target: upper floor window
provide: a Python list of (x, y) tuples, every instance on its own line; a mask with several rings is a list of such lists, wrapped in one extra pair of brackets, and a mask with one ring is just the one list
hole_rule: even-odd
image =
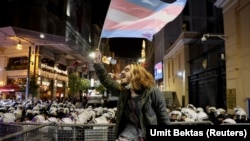
[(22, 56), (24, 57), (17, 57), (9, 58), (7, 66), (7, 70), (16, 70), (27, 69), (28, 65), (28, 63), (29, 61), (27, 56)]
[(55, 66), (55, 61), (48, 58), (42, 58), (41, 64), (42, 63), (48, 66), (53, 67)]

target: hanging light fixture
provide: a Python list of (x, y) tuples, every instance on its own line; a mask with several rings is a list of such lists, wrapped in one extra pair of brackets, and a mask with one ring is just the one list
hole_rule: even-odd
[(16, 47), (18, 50), (22, 50), (23, 49), (22, 46), (20, 39)]

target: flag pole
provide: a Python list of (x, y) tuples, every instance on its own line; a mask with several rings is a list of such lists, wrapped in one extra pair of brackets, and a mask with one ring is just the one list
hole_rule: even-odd
[(99, 49), (100, 48), (101, 38), (99, 38), (98, 46), (97, 49)]

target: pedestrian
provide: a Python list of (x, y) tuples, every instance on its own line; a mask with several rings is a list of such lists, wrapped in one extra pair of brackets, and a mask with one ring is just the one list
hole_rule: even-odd
[(152, 74), (147, 71), (144, 67), (138, 64), (130, 64), (126, 66), (120, 75), (120, 83), (110, 77), (104, 66), (102, 62), (102, 55), (99, 49), (96, 49), (96, 55), (94, 61), (94, 67), (97, 75), (102, 85), (112, 92), (113, 95), (119, 95), (119, 100), (117, 105), (116, 124), (115, 130), (117, 139), (119, 141), (146, 141), (146, 127), (150, 125), (166, 125), (170, 123), (169, 114), (167, 113), (166, 102), (164, 97), (161, 91), (155, 86), (155, 82)]

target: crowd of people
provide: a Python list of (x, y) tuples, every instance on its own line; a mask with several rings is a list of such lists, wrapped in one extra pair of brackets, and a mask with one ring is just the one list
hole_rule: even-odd
[(31, 99), (27, 101), (23, 101), (23, 102), (10, 99), (6, 99), (4, 100), (0, 100), (0, 122), (4, 123), (17, 122), (45, 122), (68, 123), (75, 124), (98, 123), (114, 123), (116, 107), (109, 108), (105, 107), (97, 106), (99, 107), (93, 107), (96, 105), (89, 105), (88, 107), (84, 107), (82, 103), (79, 101), (63, 100), (65, 101), (51, 100), (44, 100), (46, 101), (41, 100), (33, 101)]
[[(54, 101), (48, 100), (44, 101), (40, 100), (33, 102), (30, 100), (22, 102), (10, 99), (6, 99), (4, 100), (0, 100), (0, 122), (4, 123), (17, 122), (50, 122), (79, 124), (98, 123), (115, 123), (116, 115), (116, 107), (106, 107), (90, 105), (86, 107), (82, 106), (81, 102), (74, 102), (69, 100), (61, 101)], [(214, 106), (208, 106), (204, 108), (200, 107), (196, 107), (192, 104), (188, 104), (184, 107), (178, 107), (174, 106), (172, 107), (168, 107), (166, 112), (169, 114), (170, 120), (172, 122), (192, 122), (209, 121), (213, 124), (216, 125), (228, 123), (232, 124), (241, 123), (250, 123), (249, 117), (247, 113), (243, 108), (237, 107), (234, 108), (234, 114), (227, 113), (226, 109), (213, 107)]]
[(233, 113), (229, 113), (226, 109), (222, 108), (217, 108), (213, 106), (207, 106), (204, 108), (200, 107), (196, 107), (192, 104), (187, 104), (187, 106), (183, 107), (175, 107), (173, 108), (169, 111), (170, 119), (171, 122), (176, 122), (180, 121), (185, 122), (192, 121), (190, 122), (201, 121), (208, 121), (212, 123), (214, 125), (228, 124), (245, 123), (250, 123), (249, 117), (247, 113), (243, 108), (239, 107), (236, 107), (232, 110), (234, 111)]

